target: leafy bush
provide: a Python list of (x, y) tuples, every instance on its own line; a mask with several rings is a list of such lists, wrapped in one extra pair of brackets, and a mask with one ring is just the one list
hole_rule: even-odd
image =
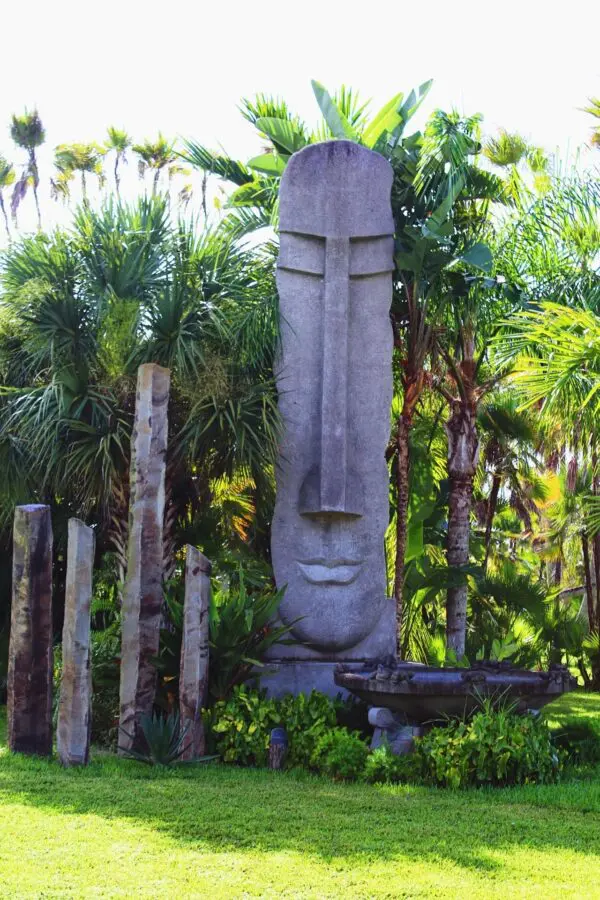
[(531, 715), (518, 716), (511, 707), (494, 708), (492, 701), (484, 701), (481, 708), (468, 720), (452, 720), (445, 726), (432, 728), (428, 734), (415, 740), (415, 757), (419, 774), (428, 783), (456, 788), (472, 785), (500, 785), (553, 782), (558, 779), (562, 766), (560, 751), (553, 744), (550, 730), (542, 720)]
[(399, 756), (394, 754), (388, 744), (383, 744), (370, 752), (366, 762), (363, 777), (369, 783), (385, 783), (390, 784), (402, 782), (409, 782), (418, 780), (418, 766), (413, 754)]
[[(251, 679), (258, 680), (267, 650), (277, 643), (295, 643), (286, 638), (290, 629), (286, 626), (273, 624), (283, 593), (274, 591), (270, 585), (253, 585), (251, 580), (249, 589), (243, 572), (239, 568), (235, 577), (230, 579), (228, 588), (214, 591), (211, 597), (209, 624), (210, 630), (209, 702), (227, 700), (235, 687)], [(169, 627), (161, 630), (159, 655), (152, 660), (159, 672), (157, 704), (166, 711), (171, 709), (177, 696), (183, 621), (184, 582), (181, 577), (170, 580), (165, 586), (164, 598), (169, 620)]]
[(319, 740), (332, 728), (336, 727), (336, 704), (327, 696), (314, 690), (308, 695), (301, 694), (297, 696), (287, 695), (278, 702), (281, 723), (288, 735), (288, 749), (286, 765), (290, 767), (297, 766), (309, 766)]
[(277, 700), (267, 699), (264, 692), (253, 691), (242, 685), (234, 688), (230, 699), (218, 701), (211, 710), (205, 710), (203, 714), (205, 723), (211, 737), (215, 751), (219, 753), (224, 761), (241, 765), (265, 766), (267, 762), (270, 730), (281, 724)]
[(279, 606), (283, 596), (283, 589), (278, 592), (266, 587), (258, 593), (249, 593), (240, 570), (238, 586), (225, 591), (218, 591), (213, 594), (210, 611), (210, 658), (209, 695), (217, 701), (227, 698), (235, 686), (243, 683), (256, 675), (256, 668), (263, 666), (266, 652), (276, 643), (295, 643), (287, 638), (291, 627), (273, 624)]
[(265, 766), (267, 762), (270, 733), (273, 728), (281, 726), (285, 729), (288, 737), (288, 750), (285, 762), (287, 768), (298, 766), (309, 767), (319, 740), (336, 727), (336, 704), (329, 697), (316, 691), (308, 695), (287, 695), (279, 699), (267, 699), (264, 692), (250, 690), (246, 685), (236, 686), (229, 700), (217, 702), (213, 708), (204, 712), (204, 718), (211, 740), (211, 748), (220, 754), (224, 761), (247, 765)]
[(337, 780), (356, 780), (363, 775), (369, 751), (367, 744), (358, 734), (349, 731), (345, 728), (338, 727), (327, 732), (319, 739), (311, 760), (313, 767), (319, 771)]

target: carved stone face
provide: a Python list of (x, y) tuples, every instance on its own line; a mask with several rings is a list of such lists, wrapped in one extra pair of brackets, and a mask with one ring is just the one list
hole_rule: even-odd
[(308, 146), (292, 157), (282, 179), (280, 194), (280, 250), (277, 279), (280, 302), (282, 344), (278, 370), (279, 407), (285, 424), (277, 478), (277, 500), (272, 529), (272, 554), (277, 585), (288, 585), (279, 613), (286, 624), (301, 618), (293, 627), (294, 636), (322, 654), (334, 654), (360, 644), (376, 627), (387, 599), (383, 539), (388, 520), (388, 475), (385, 460), (392, 393), (392, 337), (389, 313), (392, 292), (393, 226), (390, 203), (392, 169), (382, 156), (345, 140)]

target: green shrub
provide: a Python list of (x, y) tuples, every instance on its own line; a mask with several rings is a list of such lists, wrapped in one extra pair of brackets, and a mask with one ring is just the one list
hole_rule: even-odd
[(418, 766), (413, 753), (400, 756), (394, 754), (388, 744), (383, 744), (369, 753), (365, 766), (363, 778), (369, 783), (385, 783), (390, 784), (402, 782), (409, 782), (418, 780)]
[(356, 780), (363, 775), (369, 751), (367, 744), (357, 733), (348, 731), (346, 728), (338, 727), (327, 732), (319, 739), (312, 757), (312, 766), (317, 770), (337, 780)]
[(336, 727), (336, 705), (329, 697), (316, 691), (308, 695), (287, 695), (280, 699), (267, 699), (264, 691), (252, 690), (245, 685), (234, 687), (231, 697), (227, 700), (219, 701), (209, 710), (204, 710), (204, 720), (209, 733), (211, 750), (220, 754), (224, 761), (245, 765), (265, 766), (267, 762), (270, 733), (273, 728), (281, 726), (285, 729), (288, 737), (288, 750), (285, 762), (287, 768), (298, 766), (309, 767), (319, 740)]
[(269, 740), (271, 729), (280, 725), (280, 718), (277, 702), (273, 699), (266, 699), (264, 691), (253, 691), (243, 684), (233, 689), (232, 694), (228, 700), (219, 701), (209, 710), (205, 710), (203, 714), (205, 723), (212, 739), (210, 748), (221, 755), (223, 761), (243, 765), (263, 766), (267, 764)]
[(308, 768), (319, 740), (336, 725), (336, 706), (328, 696), (313, 690), (309, 695), (287, 695), (279, 701), (280, 724), (285, 728), (288, 736), (288, 750), (285, 767), (302, 766)]
[(487, 702), (468, 720), (451, 721), (445, 726), (432, 728), (428, 734), (415, 740), (415, 758), (418, 772), (427, 783), (456, 788), (472, 785), (502, 785), (532, 783), (548, 783), (558, 779), (562, 765), (560, 751), (554, 746), (549, 728), (542, 720), (531, 715), (518, 716), (509, 708), (494, 709), (491, 702)]

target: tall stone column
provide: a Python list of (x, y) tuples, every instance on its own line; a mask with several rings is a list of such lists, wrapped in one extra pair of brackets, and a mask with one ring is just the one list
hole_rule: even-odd
[(7, 694), (8, 700), (8, 745), (10, 750), (35, 755), (52, 755), (52, 687), (53, 665), (52, 638), (52, 550), (53, 540), (50, 508), (45, 505), (16, 506), (14, 519), (11, 626), (9, 652)]
[(68, 544), (64, 622), (62, 648), (63, 660), (57, 733), (57, 748), (60, 761), (64, 766), (83, 765), (88, 763), (91, 725), (92, 680), (91, 673), (90, 616), (95, 540), (94, 531), (76, 518), (70, 518), (68, 525)]
[(151, 660), (158, 654), (161, 611), (163, 596), (162, 576), (163, 566), (163, 521), (165, 502), (165, 477), (168, 424), (167, 418), (170, 382), (170, 371), (155, 364), (144, 364), (138, 370), (135, 418), (131, 452), (131, 475), (127, 571), (123, 595), (119, 750), (125, 753), (139, 743), (141, 716), (151, 714), (156, 690), (156, 669)]
[(187, 545), (186, 553), (184, 616), (180, 672), (180, 708), (181, 728), (188, 728), (184, 741), (185, 749), (181, 759), (195, 759), (205, 754), (205, 737), (201, 711), (207, 700), (209, 664), (209, 616), (211, 563), (197, 548)]

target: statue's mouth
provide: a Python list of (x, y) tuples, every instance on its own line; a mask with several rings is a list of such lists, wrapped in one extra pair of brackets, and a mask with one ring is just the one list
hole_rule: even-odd
[(307, 560), (296, 562), (306, 581), (315, 584), (350, 584), (357, 578), (363, 562), (353, 560), (339, 559), (326, 560), (322, 558)]

